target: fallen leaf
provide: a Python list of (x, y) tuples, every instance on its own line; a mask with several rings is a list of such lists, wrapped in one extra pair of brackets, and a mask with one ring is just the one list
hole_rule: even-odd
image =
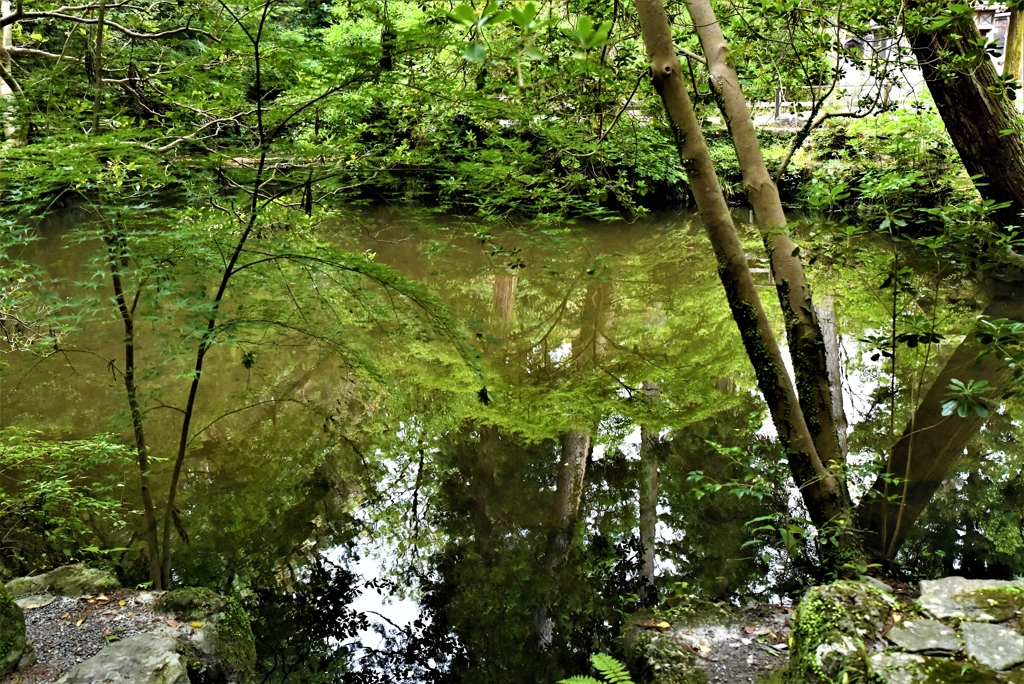
[(176, 620), (169, 618), (168, 617), (165, 621), (168, 625), (174, 628), (177, 628), (181, 626), (181, 623)]
[(85, 622), (85, 618), (81, 618), (76, 624), (76, 627), (81, 627), (81, 625)]
[(64, 619), (69, 618), (71, 613), (67, 612), (60, 616), (60, 617)]
[(702, 653), (707, 654), (711, 652), (711, 648), (708, 646), (702, 644), (698, 646), (700, 647), (699, 648)]
[(189, 623), (190, 626), (197, 629), (202, 627), (203, 623), (198, 621), (194, 621)]
[(893, 616), (893, 621), (896, 623), (900, 623), (903, 618), (902, 614), (896, 613)]
[(122, 600), (118, 602), (119, 607), (120, 606), (126, 606), (128, 601)]
[(98, 595), (100, 596), (96, 597), (96, 600), (101, 601), (108, 601), (109, 599), (107, 596), (103, 595)]
[(30, 604), (25, 606), (25, 610), (32, 610), (37, 609), (42, 607), (41, 604)]

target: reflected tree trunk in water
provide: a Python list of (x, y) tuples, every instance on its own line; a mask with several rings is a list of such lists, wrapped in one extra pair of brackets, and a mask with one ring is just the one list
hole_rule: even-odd
[(493, 283), (492, 318), (496, 336), (503, 339), (511, 329), (514, 318), (514, 308), (516, 288), (518, 279), (516, 275), (506, 273), (495, 275)]
[[(863, 531), (865, 549), (874, 557), (880, 559), (892, 558), (899, 549), (918, 518), (939, 487), (953, 474), (964, 453), (969, 441), (977, 434), (985, 419), (972, 412), (964, 419), (956, 415), (942, 416), (942, 405), (948, 398), (950, 380), (987, 380), (990, 386), (997, 385), (1007, 377), (1009, 370), (1005, 361), (992, 354), (978, 361), (979, 348), (975, 343), (975, 335), (967, 336), (951, 356), (916, 410), (912, 422), (893, 447), (889, 456), (887, 472), (901, 482), (895, 486), (886, 486), (885, 478), (880, 475), (858, 506), (858, 525)], [(1018, 282), (1001, 287), (985, 310), (985, 317), (1024, 320), (1024, 295)], [(886, 500), (886, 492), (897, 495), (892, 503)]]
[[(658, 430), (647, 424), (641, 424), (639, 496), (639, 533), (642, 558), (642, 582), (639, 592), (640, 601), (644, 605), (652, 605), (656, 600), (656, 592), (654, 588), (655, 548), (659, 487), (658, 483), (660, 439)], [(646, 380), (643, 384), (644, 398), (651, 403), (656, 402), (658, 397), (658, 386)]]
[[(589, 430), (573, 428), (562, 435), (555, 495), (554, 516), (554, 527), (546, 553), (546, 567), (552, 575), (567, 558), (578, 517), (586, 476), (587, 463), (592, 450), (592, 436)], [(600, 279), (589, 282), (584, 298), (579, 335), (572, 341), (572, 361), (578, 372), (591, 365), (596, 365), (608, 345), (605, 332), (610, 321), (610, 308), (611, 288), (608, 282)], [(542, 650), (550, 645), (553, 635), (552, 620), (545, 607), (540, 607), (534, 613), (534, 630)]]
[(834, 419), (841, 456), (844, 462), (849, 454), (848, 435), (848, 423), (844, 407), (844, 403), (841, 364), (840, 344), (833, 298), (829, 296), (824, 298), (821, 306), (815, 306), (817, 317), (819, 321), (827, 366), (831, 398), (831, 408)]

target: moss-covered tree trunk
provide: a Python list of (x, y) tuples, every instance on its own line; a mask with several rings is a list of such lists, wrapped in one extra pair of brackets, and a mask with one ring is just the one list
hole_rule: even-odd
[(925, 12), (924, 2), (911, 2), (905, 14), (905, 25), (913, 51), (940, 115), (965, 167), (970, 174), (979, 176), (977, 187), (983, 198), (1011, 204), (996, 214), (996, 220), (1003, 225), (1021, 225), (1020, 213), (1024, 208), (1024, 146), (1021, 135), (1024, 123), (988, 55), (979, 47), (980, 33), (971, 18), (961, 18), (937, 28)]
[(670, 120), (682, 135), (681, 153), (691, 190), (716, 256), (719, 274), (748, 356), (754, 368), (759, 388), (768, 406), (780, 440), (787, 450), (791, 472), (814, 523), (820, 526), (849, 518), (840, 483), (819, 457), (792, 384), (786, 372), (781, 353), (764, 311), (748, 267), (747, 260), (713, 166), (709, 151), (692, 106), (672, 39), (670, 26), (661, 0), (635, 0), (644, 40), (650, 60), (652, 80), (662, 98)]
[(759, 142), (728, 46), (709, 0), (684, 0), (700, 42), (731, 133), (747, 193), (767, 250), (784, 319), (800, 404), (819, 458), (836, 476), (842, 485), (845, 460), (837, 436), (837, 426), (833, 416), (829, 374), (824, 342), (797, 247), (786, 231), (787, 221), (777, 188), (766, 167)]

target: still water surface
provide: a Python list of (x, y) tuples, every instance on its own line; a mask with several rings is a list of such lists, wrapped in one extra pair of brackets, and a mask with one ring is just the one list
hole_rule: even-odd
[[(756, 545), (748, 520), (785, 513), (793, 502), (782, 456), (764, 430), (765, 414), (703, 235), (689, 214), (662, 215), (630, 224), (600, 224), (561, 230), (480, 226), (460, 220), (363, 211), (340, 219), (325, 231), (330, 241), (433, 293), (446, 313), (445, 328), (402, 295), (404, 285), (291, 270), (229, 290), (223, 334), (207, 363), (177, 507), (190, 542), (176, 541), (174, 565), (178, 581), (230, 590), (264, 576), (297, 577), (311, 558), (324, 558), (381, 582), (381, 593), (359, 584), (357, 605), (405, 627), (419, 616), (427, 626), (417, 632), (431, 669), (449, 664), (451, 681), (551, 681), (584, 671), (587, 654), (613, 643), (625, 615), (647, 600), (694, 592), (724, 600), (777, 597), (800, 584), (800, 568), (786, 565), (777, 549)], [(119, 357), (122, 331), (110, 308), (99, 243), (66, 241), (72, 228), (58, 222), (45, 225), (30, 257), (56, 279), (65, 300), (95, 294), (61, 354), (15, 357), (2, 374), (2, 425), (31, 427), (53, 437), (131, 436), (122, 384), (108, 362)], [(187, 272), (174, 293), (143, 303), (137, 354), (156, 480), (166, 482), (188, 380), (188, 323)], [(816, 294), (835, 296), (840, 332), (866, 438), (851, 437), (855, 453), (878, 453), (880, 438), (870, 410), (886, 374), (856, 339), (884, 325), (891, 307), (870, 286), (871, 266), (830, 263), (814, 271)], [(657, 472), (656, 589), (645, 585), (639, 540), (641, 481)], [(138, 547), (137, 538), (97, 525), (112, 545)], [(972, 297), (961, 282), (954, 317), (972, 314)], [(120, 473), (126, 500), (137, 500), (137, 475)], [(766, 305), (776, 297), (766, 272), (758, 270)], [(755, 236), (750, 234), (751, 265), (764, 268)]]

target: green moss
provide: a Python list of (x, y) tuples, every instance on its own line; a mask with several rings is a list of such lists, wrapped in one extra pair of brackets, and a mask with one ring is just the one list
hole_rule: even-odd
[(155, 611), (173, 614), (184, 621), (199, 621), (204, 623), (203, 631), (213, 655), (234, 674), (243, 680), (253, 673), (256, 661), (255, 642), (251, 626), (250, 616), (237, 600), (232, 597), (224, 597), (206, 588), (194, 587), (173, 590), (163, 593), (154, 604)]
[(1024, 586), (1009, 585), (1001, 587), (982, 588), (968, 592), (958, 592), (955, 597), (969, 603), (991, 615), (996, 623), (1012, 618), (1024, 609)]
[(961, 661), (942, 659), (937, 659), (922, 670), (925, 677), (922, 684), (946, 684), (950, 682), (956, 682), (964, 684), (991, 684), (1022, 681), (1020, 678), (1008, 679), (989, 669)]
[(792, 632), (790, 661), (783, 677), (784, 681), (793, 684), (841, 681), (851, 684), (870, 681), (866, 642), (875, 639), (891, 612), (894, 599), (875, 587), (858, 582), (844, 580), (820, 587), (812, 587), (800, 602)]
[(10, 591), (0, 584), (0, 677), (5, 676), (15, 670), (26, 646), (24, 615), (22, 609), (16, 604)]

